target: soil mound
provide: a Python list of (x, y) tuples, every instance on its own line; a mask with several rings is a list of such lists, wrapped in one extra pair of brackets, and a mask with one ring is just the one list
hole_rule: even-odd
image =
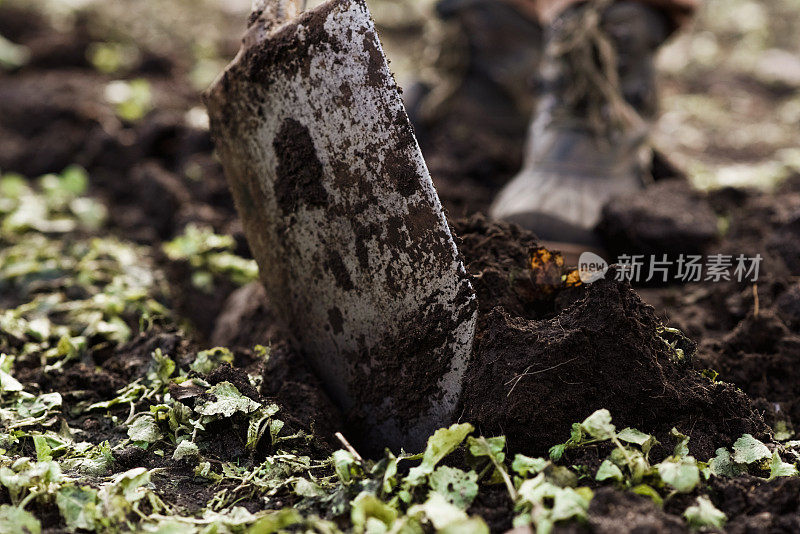
[(654, 185), (641, 192), (615, 199), (604, 207), (601, 221), (598, 228), (610, 252), (614, 254), (666, 254), (671, 257), (680, 254), (700, 254), (716, 239), (718, 232), (718, 219), (703, 193), (694, 189), (686, 180), (665, 180)]
[(800, 421), (800, 370), (796, 364), (797, 357), (800, 352), (800, 335), (790, 330), (773, 311), (765, 310), (757, 316), (751, 315), (746, 318), (729, 334), (720, 341), (709, 342), (706, 347), (705, 361), (727, 379), (738, 385), (753, 399), (762, 399), (769, 402), (771, 410), (767, 414), (772, 420), (788, 422), (790, 429), (793, 422)]
[[(770, 431), (745, 395), (731, 385), (711, 381), (692, 368), (691, 358), (696, 346), (681, 336), (665, 332), (653, 308), (643, 303), (629, 285), (614, 281), (614, 270), (605, 279), (588, 287), (566, 288), (540, 287), (531, 275), (530, 254), (538, 246), (534, 235), (515, 226), (493, 222), (478, 216), (452, 223), (479, 299), (480, 315), (475, 351), (465, 384), (462, 420), (476, 424), (484, 434), (507, 434), (510, 448), (530, 454), (544, 454), (551, 445), (567, 439), (570, 426), (600, 408), (610, 409), (619, 427), (630, 426), (654, 433), (668, 443), (672, 427), (692, 436), (690, 447), (697, 458), (710, 458), (718, 446), (731, 443), (746, 432), (767, 439)], [(260, 287), (254, 284), (232, 294), (218, 324), (215, 342), (236, 346), (273, 343), (273, 353), (267, 365), (262, 393), (278, 398), (282, 404), (327, 435), (343, 428), (345, 418), (335, 409), (299, 355), (290, 349), (270, 312), (268, 303)]]
[(744, 433), (765, 437), (770, 433), (760, 416), (754, 412), (746, 396), (730, 385), (711, 381), (690, 368), (690, 346), (681, 354), (659, 332), (661, 324), (652, 307), (645, 305), (628, 285), (607, 278), (587, 287), (584, 296), (555, 317), (539, 320), (515, 317), (499, 307), (490, 313), (479, 336), (465, 386), (463, 419), (475, 423), (484, 434), (506, 433), (510, 448), (532, 454), (545, 454), (549, 446), (567, 439), (570, 423), (580, 421), (598, 409), (609, 408), (619, 427), (631, 426), (666, 437), (673, 426), (691, 435), (690, 449), (699, 458), (711, 457), (719, 444), (732, 442)]
[(781, 478), (769, 482), (753, 477), (744, 477), (733, 479), (715, 478), (711, 480), (713, 490), (716, 495), (715, 502), (728, 516), (726, 531), (732, 534), (755, 532), (800, 532), (800, 480), (796, 478)]
[(657, 506), (648, 498), (631, 493), (618, 491), (607, 487), (597, 489), (590, 506), (589, 524), (592, 532), (599, 534), (616, 534), (622, 532), (638, 532), (683, 533), (688, 531), (683, 522), (673, 515), (668, 514)]

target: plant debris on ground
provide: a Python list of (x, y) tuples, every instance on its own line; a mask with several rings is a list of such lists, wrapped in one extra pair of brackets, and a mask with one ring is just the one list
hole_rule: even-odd
[[(352, 414), (338, 411), (273, 318), (246, 246), (193, 87), (203, 70), (218, 67), (204, 52), (192, 68), (168, 54), (136, 47), (93, 26), (91, 11), (76, 16), (70, 28), (55, 28), (48, 17), (16, 2), (0, 6), (0, 50), (0, 261), (0, 532), (434, 532), (585, 532), (726, 530), (731, 532), (800, 531), (800, 442), (795, 441), (800, 415), (800, 379), (795, 361), (800, 351), (800, 178), (791, 175), (775, 193), (728, 188), (700, 194), (676, 178), (606, 211), (604, 223), (609, 241), (624, 251), (676, 250), (676, 242), (705, 253), (762, 254), (764, 271), (756, 287), (732, 281), (634, 289), (612, 277), (587, 287), (578, 283), (557, 256), (540, 249), (533, 234), (477, 216), (451, 220), (481, 305), (478, 336), (458, 422), (431, 435), (424, 451), (392, 451), (367, 459), (347, 437)], [(466, 182), (463, 191), (444, 189), (443, 202), (453, 208), (474, 192)], [(665, 191), (680, 201), (661, 206)]]

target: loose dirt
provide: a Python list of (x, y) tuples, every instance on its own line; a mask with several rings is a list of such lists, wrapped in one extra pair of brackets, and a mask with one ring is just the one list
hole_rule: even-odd
[[(793, 177), (774, 193), (728, 188), (704, 195), (676, 180), (660, 184), (638, 198), (620, 200), (606, 210), (602, 228), (612, 251), (763, 255), (763, 271), (755, 293), (751, 285), (725, 281), (638, 289), (609, 279), (584, 288), (541, 284), (531, 270), (531, 253), (538, 245), (534, 234), (478, 216), (451, 221), (479, 300), (479, 329), (460, 418), (477, 424), (482, 432), (507, 434), (509, 449), (535, 455), (568, 438), (569, 426), (599, 408), (610, 408), (616, 423), (656, 434), (664, 445), (655, 455), (669, 450), (672, 426), (691, 436), (690, 451), (704, 460), (746, 432), (770, 441), (770, 426), (783, 421), (790, 429), (800, 423), (800, 284), (800, 177)], [(151, 79), (157, 109), (135, 124), (120, 121), (101, 96), (110, 77), (93, 72), (85, 61), (88, 39), (80, 29), (45, 41), (51, 30), (43, 21), (1, 7), (0, 33), (32, 48), (33, 61), (15, 73), (0, 73), (0, 168), (33, 177), (78, 162), (90, 171), (92, 192), (108, 205), (112, 232), (155, 248), (194, 221), (236, 236), (240, 255), (249, 253), (207, 131), (187, 122), (186, 111), (199, 104), (184, 75), (167, 66), (154, 74), (143, 62), (134, 73)], [(93, 354), (91, 361), (74, 363), (59, 377), (47, 377), (31, 362), (19, 365), (19, 379), (44, 391), (83, 390), (81, 398), (65, 396), (64, 404), (109, 399), (117, 388), (143, 374), (156, 347), (185, 364), (189, 354), (208, 342), (230, 347), (236, 355), (233, 368), (222, 368), (207, 380), (236, 382), (257, 400), (277, 400), (288, 414), (287, 424), (320, 437), (310, 450), (315, 454), (338, 446), (331, 434), (346, 427), (354, 414), (341, 414), (275, 323), (261, 287), (218, 284), (214, 294), (202, 296), (187, 283), (187, 267), (160, 257), (175, 292), (178, 312), (195, 327), (190, 333), (156, 327), (111, 352)], [(730, 480), (712, 479), (713, 502), (729, 516), (729, 531), (798, 531), (800, 483), (795, 479), (768, 482), (744, 477)], [(600, 488), (590, 506), (590, 527), (597, 532), (617, 532), (621, 527), (668, 532), (683, 531), (673, 509), (660, 510), (643, 497)], [(433, 174), (444, 203), (458, 216), (483, 208), (502, 182)], [(482, 494), (470, 512), (481, 513), (497, 532), (510, 527), (510, 501), (501, 492)], [(67, 421), (94, 442), (122, 437), (123, 432), (91, 416)], [(158, 486), (203, 507), (207, 499), (191, 478), (174, 471), (174, 480)], [(242, 381), (241, 369), (257, 370), (261, 364), (251, 354), (254, 344), (272, 345), (259, 390)], [(677, 340), (659, 331), (663, 324), (680, 328), (692, 342), (677, 339), (686, 357), (680, 362), (669, 344)], [(227, 457), (239, 450), (247, 428), (237, 428), (232, 441), (220, 441), (217, 452)], [(115, 457), (120, 467), (141, 465), (140, 450), (130, 450)], [(699, 373), (709, 367), (721, 374), (716, 382)], [(663, 175), (677, 174), (660, 159)], [(512, 159), (518, 159), (518, 147), (511, 147)], [(510, 175), (506, 162), (498, 175)], [(431, 162), (445, 157), (431, 153)], [(476, 176), (492, 175), (483, 168)]]

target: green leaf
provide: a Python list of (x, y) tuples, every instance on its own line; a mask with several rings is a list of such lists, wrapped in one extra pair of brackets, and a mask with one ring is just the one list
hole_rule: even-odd
[(390, 494), (397, 485), (397, 476), (399, 459), (394, 454), (387, 450), (386, 455), (386, 467), (382, 479), (382, 489), (385, 494)]
[(444, 497), (450, 503), (463, 510), (466, 510), (477, 496), (479, 488), (477, 483), (478, 477), (477, 473), (472, 471), (468, 472), (455, 468), (446, 466), (439, 466), (430, 477), (430, 486), (433, 492), (438, 493)]
[(22, 196), (31, 192), (27, 179), (19, 174), (13, 173), (8, 173), (4, 174), (0, 174), (0, 196), (5, 198), (18, 200)]
[(294, 493), (303, 497), (318, 497), (325, 496), (326, 492), (317, 484), (304, 478), (298, 478), (294, 484)]
[(38, 418), (44, 416), (57, 409), (61, 408), (63, 402), (60, 393), (54, 392), (38, 395), (40, 396), (30, 396), (20, 399), (15, 406), (17, 413), (20, 418)]
[(98, 520), (102, 515), (101, 511), (98, 509), (99, 505), (97, 491), (89, 487), (65, 486), (60, 489), (56, 495), (56, 503), (69, 531), (74, 532), (78, 530), (95, 530)]
[(184, 233), (173, 240), (164, 244), (162, 248), (166, 255), (172, 260), (190, 260), (216, 250), (232, 250), (235, 246), (235, 241), (232, 236), (215, 234), (211, 227), (190, 224), (186, 226)]
[(138, 525), (139, 531), (145, 534), (197, 534), (200, 532), (198, 526), (194, 525), (188, 525), (184, 522), (167, 520), (160, 520), (155, 524), (144, 522)]
[(63, 469), (69, 471), (76, 471), (84, 475), (99, 476), (106, 474), (114, 461), (110, 446), (107, 442), (103, 442), (98, 445), (86, 451), (81, 455), (75, 457), (59, 460)]
[(208, 266), (213, 273), (228, 275), (232, 282), (238, 285), (243, 285), (257, 280), (259, 272), (257, 264), (255, 260), (246, 259), (231, 253), (225, 252), (209, 254), (207, 260)]
[(149, 82), (145, 79), (136, 79), (129, 81), (125, 81), (119, 80), (112, 82), (106, 87), (105, 96), (108, 102), (115, 105), (116, 111), (119, 117), (124, 120), (131, 122), (137, 121), (143, 118), (153, 107), (151, 90)]
[(627, 468), (630, 476), (630, 481), (635, 484), (641, 482), (643, 478), (652, 472), (649, 462), (645, 457), (644, 453), (639, 450), (631, 448), (623, 448), (617, 447), (612, 452), (609, 458), (613, 463), (621, 468)]
[(351, 453), (345, 450), (338, 450), (333, 453), (332, 458), (336, 474), (343, 483), (347, 483), (352, 480), (354, 473), (354, 469), (357, 465), (357, 462)]
[(775, 440), (777, 441), (784, 442), (789, 440), (793, 437), (795, 433), (790, 423), (783, 421), (778, 421), (775, 426), (774, 432)]
[(279, 434), (285, 425), (285, 423), (281, 420), (275, 419), (270, 421), (269, 429), (271, 441), (273, 444), (277, 443)]
[(177, 366), (173, 360), (168, 356), (163, 354), (160, 348), (154, 351), (152, 355), (153, 360), (147, 375), (148, 379), (152, 382), (160, 382), (163, 384), (167, 384), (170, 378), (175, 371)]
[(30, 58), (30, 51), (27, 47), (13, 43), (1, 35), (0, 36), (0, 68), (10, 70), (22, 66), (27, 63)]
[(519, 487), (518, 492), (520, 502), (526, 502), (534, 506), (543, 505), (545, 498), (552, 498), (559, 487), (548, 480), (544, 473), (541, 473), (535, 477), (524, 481)]
[(726, 448), (719, 448), (716, 452), (716, 456), (709, 461), (709, 467), (712, 474), (719, 477), (736, 477), (747, 472), (746, 468), (733, 462), (731, 454)]
[(521, 476), (535, 475), (541, 472), (549, 465), (549, 461), (543, 458), (531, 458), (521, 454), (516, 454), (513, 462), (512, 463), (512, 469)]
[[(593, 493), (587, 488), (574, 489), (570, 487), (563, 488), (551, 482), (543, 472), (534, 478), (526, 480), (520, 485), (518, 492), (519, 496), (518, 505), (525, 505), (521, 510), (531, 510), (530, 520), (534, 523), (537, 532), (550, 532), (556, 522), (570, 519), (585, 520)], [(522, 521), (519, 522), (514, 521), (521, 526)]]
[(421, 463), (410, 470), (406, 480), (410, 485), (415, 486), (420, 484), (424, 481), (425, 477), (431, 474), (438, 463), (440, 461), (451, 453), (463, 442), (467, 435), (474, 431), (474, 427), (466, 422), (462, 424), (455, 424), (447, 428), (443, 428), (438, 430), (428, 439)]
[(770, 462), (770, 475), (768, 481), (780, 477), (798, 476), (798, 470), (794, 464), (783, 462), (778, 452), (775, 451)]
[[(278, 435), (285, 425), (283, 421), (271, 418), (281, 410), (277, 404), (270, 404), (251, 413), (249, 417), (246, 447), (249, 450), (255, 450), (262, 438), (265, 432), (269, 429), (270, 440), (273, 445), (277, 444), (282, 439)], [(291, 437), (286, 437), (285, 439), (291, 439)]]
[(113, 478), (111, 483), (103, 487), (103, 491), (106, 495), (113, 494), (117, 494), (123, 497), (127, 503), (132, 503), (137, 501), (145, 496), (144, 487), (148, 485), (150, 481), (150, 474), (148, 470), (142, 467), (138, 467), (116, 475)]
[(606, 409), (602, 409), (595, 412), (584, 420), (580, 426), (590, 435), (594, 438), (603, 440), (610, 439), (615, 436), (616, 429), (612, 422), (612, 418), (610, 412)]
[(222, 347), (217, 347), (209, 350), (199, 352), (194, 361), (190, 366), (190, 369), (200, 374), (206, 374), (210, 373), (219, 366), (224, 363), (232, 363), (234, 359), (234, 355), (228, 348)]
[(572, 488), (561, 488), (554, 496), (553, 506), (550, 517), (553, 522), (568, 520), (586, 520), (591, 499), (591, 491), (586, 492), (582, 492)]
[(291, 508), (286, 508), (279, 511), (269, 513), (261, 517), (246, 530), (246, 534), (272, 534), (277, 532), (281, 532), (292, 526), (302, 522), (302, 517), (298, 511)]
[(63, 479), (59, 465), (54, 461), (38, 462), (32, 462), (27, 458), (20, 458), (8, 467), (0, 467), (0, 485), (5, 486), (8, 490), (12, 503), (17, 504), (27, 494), (32, 491), (46, 491), (50, 485), (59, 485)]
[(132, 423), (128, 429), (127, 434), (130, 439), (135, 442), (153, 443), (161, 439), (162, 434), (153, 416), (149, 414), (145, 414), (140, 416)]
[(578, 477), (575, 472), (564, 466), (558, 466), (552, 465), (547, 468), (545, 472), (547, 479), (560, 487), (573, 487), (577, 485), (578, 481)]
[(570, 438), (568, 442), (574, 445), (582, 443), (585, 439), (585, 435), (586, 433), (580, 423), (574, 423), (571, 425)]
[(470, 454), (475, 457), (487, 457), (494, 458), (499, 464), (505, 461), (505, 455), (504, 451), (506, 443), (505, 435), (500, 437), (486, 438), (481, 437), (477, 438), (469, 437), (468, 444)]
[(604, 481), (609, 479), (613, 479), (619, 482), (624, 481), (624, 475), (620, 468), (610, 460), (606, 459), (602, 463), (598, 469), (595, 479), (598, 481)]
[(700, 472), (696, 460), (690, 456), (678, 459), (671, 457), (657, 465), (658, 472), (662, 481), (681, 493), (690, 493), (700, 483)]
[(408, 515), (417, 517), (422, 516), (426, 517), (437, 530), (443, 529), (455, 523), (468, 519), (466, 512), (447, 501), (445, 497), (437, 493), (431, 493), (428, 499), (425, 503), (412, 506), (408, 511)]
[(124, 45), (120, 43), (108, 42), (95, 42), (90, 45), (87, 50), (87, 55), (93, 67), (101, 73), (106, 74), (112, 74), (120, 70), (126, 66), (130, 67), (131, 57), (135, 55)]
[(621, 441), (638, 445), (646, 455), (658, 441), (653, 436), (632, 428), (624, 428), (617, 436)]
[(194, 476), (205, 478), (217, 482), (222, 480), (223, 476), (213, 471), (210, 462), (206, 461), (205, 462), (201, 462), (195, 467), (194, 472)]
[(0, 393), (10, 393), (23, 391), (23, 387), (21, 383), (17, 381), (14, 377), (2, 370), (0, 370)]
[(478, 517), (472, 517), (465, 519), (458, 520), (450, 523), (444, 527), (438, 530), (437, 534), (489, 534), (490, 532), (489, 528), (482, 518)]
[(691, 439), (689, 437), (681, 433), (674, 427), (671, 431), (672, 436), (678, 439), (678, 443), (675, 447), (673, 455), (677, 458), (681, 458), (685, 457), (689, 455), (688, 443)]
[(659, 493), (655, 489), (650, 486), (646, 484), (640, 484), (633, 487), (630, 491), (636, 494), (648, 497), (657, 505), (660, 507), (663, 506), (663, 500)]
[(37, 461), (42, 462), (49, 461), (53, 459), (52, 450), (47, 441), (46, 437), (43, 435), (34, 435), (33, 438), (34, 445), (37, 457)]
[(38, 519), (30, 513), (19, 507), (6, 504), (0, 505), (0, 534), (20, 534), (24, 533), (33, 534), (40, 534), (41, 530), (41, 525)]
[(74, 196), (79, 196), (85, 194), (88, 187), (89, 182), (87, 173), (85, 169), (76, 165), (71, 165), (61, 172), (59, 185), (62, 190)]
[(554, 446), (549, 449), (549, 455), (552, 461), (557, 462), (563, 457), (563, 455), (567, 448), (567, 444), (560, 444)]
[(256, 402), (241, 394), (237, 388), (231, 383), (226, 381), (215, 385), (204, 394), (202, 398), (198, 400), (195, 406), (195, 411), (201, 415), (210, 416), (220, 415), (227, 418), (232, 416), (236, 412), (250, 413), (261, 407), (260, 403)]
[(736, 463), (749, 465), (773, 457), (766, 445), (749, 434), (745, 434), (734, 443), (733, 451), (734, 449), (733, 459)]
[(177, 446), (173, 454), (173, 459), (177, 461), (186, 458), (199, 458), (200, 454), (199, 449), (197, 445), (191, 441), (187, 440), (182, 440)]
[(375, 520), (387, 528), (391, 526), (397, 518), (398, 514), (397, 510), (382, 502), (376, 496), (362, 491), (352, 502), (351, 515), (351, 519), (355, 532), (366, 532), (370, 520)]
[(80, 197), (72, 200), (69, 206), (72, 213), (84, 227), (90, 230), (96, 230), (100, 229), (107, 218), (108, 213), (105, 205), (93, 199), (85, 197)]
[(699, 496), (695, 505), (689, 507), (683, 514), (691, 528), (702, 528), (706, 527), (717, 528), (722, 528), (725, 524), (727, 520), (727, 516), (715, 507), (711, 501), (705, 496)]

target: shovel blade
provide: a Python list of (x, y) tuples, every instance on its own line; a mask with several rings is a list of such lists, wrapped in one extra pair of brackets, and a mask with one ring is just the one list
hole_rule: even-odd
[(474, 294), (364, 0), (333, 0), (279, 24), (260, 25), (257, 15), (239, 54), (206, 94), (213, 137), (271, 304), (332, 396), (361, 429), (355, 438), (366, 452), (380, 452), (386, 447), (420, 450), (432, 431), (450, 422), (461, 391), (461, 381), (471, 353), (477, 309)]

